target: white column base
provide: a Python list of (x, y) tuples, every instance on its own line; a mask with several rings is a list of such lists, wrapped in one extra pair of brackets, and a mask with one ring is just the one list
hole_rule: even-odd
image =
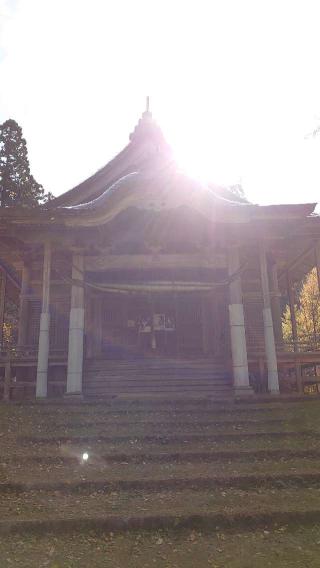
[(244, 387), (234, 387), (233, 389), (233, 393), (235, 397), (247, 397), (255, 394), (253, 388), (250, 386), (246, 386)]
[(233, 368), (234, 384), (234, 388), (245, 389), (250, 388), (247, 355), (245, 329), (243, 304), (230, 304), (229, 308), (230, 328)]
[(267, 361), (268, 377), (268, 388), (271, 394), (279, 394), (279, 383), (276, 350), (275, 345), (273, 325), (271, 308), (269, 307), (263, 309), (264, 332), (265, 342), (266, 357)]
[(40, 320), (39, 342), (38, 347), (37, 375), (36, 384), (36, 398), (47, 398), (48, 369), (49, 351), (49, 340), (50, 318), (50, 313), (41, 313)]
[(71, 393), (66, 392), (63, 396), (64, 399), (67, 400), (77, 401), (81, 401), (83, 400), (83, 396), (82, 392), (69, 392)]
[(84, 320), (84, 308), (71, 308), (70, 312), (69, 333), (68, 358), (67, 381), (67, 395), (82, 395), (82, 389), (83, 359)]

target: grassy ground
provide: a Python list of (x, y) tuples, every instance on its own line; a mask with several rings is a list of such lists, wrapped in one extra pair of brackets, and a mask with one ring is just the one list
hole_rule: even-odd
[(91, 566), (97, 568), (206, 568), (320, 568), (320, 525), (308, 528), (300, 527), (291, 528), (280, 526), (272, 530), (264, 529), (248, 532), (223, 531), (216, 529), (206, 534), (195, 531), (159, 531), (152, 533), (140, 531), (131, 533), (98, 535), (94, 533), (84, 535), (54, 536), (38, 537), (34, 536), (0, 539), (0, 566), (4, 568), (10, 567), (25, 568), (87, 568)]
[[(40, 536), (32, 532), (0, 537), (0, 566), (67, 568), (80, 567), (141, 568), (153, 566), (164, 568), (200, 568), (209, 566), (219, 568), (292, 568), (320, 568), (320, 401), (306, 403), (239, 405), (223, 408), (213, 404), (189, 401), (184, 404), (115, 403), (108, 405), (0, 405), (0, 483), (47, 483), (48, 488), (0, 493), (0, 524), (22, 520), (49, 520), (89, 518), (117, 515), (124, 517), (158, 515), (204, 515), (218, 513), (226, 516), (283, 512), (292, 513), (319, 511), (319, 524), (298, 526), (291, 517), (287, 524), (249, 525), (235, 523), (233, 529), (224, 529), (209, 522), (205, 530), (192, 529), (144, 530), (119, 533), (82, 531), (59, 534), (44, 533)], [(51, 482), (105, 481), (116, 486), (102, 489), (88, 487), (78, 491), (50, 486)], [(228, 478), (255, 475), (276, 477), (277, 481), (258, 485), (249, 480), (246, 486), (229, 485)], [(118, 481), (151, 482), (140, 490), (116, 487)], [(203, 452), (232, 452), (236, 454), (222, 459), (196, 457)], [(225, 480), (217, 486), (203, 487), (200, 480), (211, 477)], [(158, 480), (180, 480), (176, 488), (157, 487)], [(306, 452), (314, 449), (314, 456), (287, 456), (286, 451)], [(80, 458), (85, 450), (89, 452), (89, 460), (84, 464)], [(260, 459), (250, 455), (254, 451), (264, 451)], [(285, 475), (297, 476), (293, 481), (282, 481)], [(183, 486), (183, 480), (192, 481), (193, 486)], [(277, 458), (267, 453), (271, 451), (278, 451)], [(315, 474), (313, 481), (307, 474)]]

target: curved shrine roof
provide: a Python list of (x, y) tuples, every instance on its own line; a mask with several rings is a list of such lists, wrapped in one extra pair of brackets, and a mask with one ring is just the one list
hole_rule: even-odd
[(292, 219), (309, 217), (313, 212), (317, 204), (280, 205), (260, 206), (249, 203), (235, 196), (230, 200), (231, 192), (227, 188), (206, 185), (182, 173), (174, 161), (171, 149), (165, 140), (161, 130), (152, 117), (151, 112), (145, 111), (130, 137), (130, 142), (121, 152), (99, 171), (69, 191), (54, 199), (47, 206), (30, 210), (19, 208), (10, 208), (0, 211), (0, 217), (10, 219), (15, 222), (62, 224), (69, 226), (88, 227), (106, 224), (125, 212), (145, 212), (151, 216), (157, 215), (161, 217), (168, 211), (194, 212), (207, 222), (227, 222), (246, 223), (252, 220), (267, 219)]

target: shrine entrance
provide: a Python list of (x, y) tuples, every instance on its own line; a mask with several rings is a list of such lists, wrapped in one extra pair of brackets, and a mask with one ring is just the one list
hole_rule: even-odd
[(225, 359), (228, 346), (228, 331), (227, 308), (224, 296), (219, 293), (215, 299), (198, 295), (172, 295), (160, 296), (134, 295), (130, 296), (101, 294), (93, 297), (89, 303), (88, 318), (89, 322), (86, 332), (86, 356), (110, 359), (142, 358), (149, 357), (214, 357), (218, 359)]

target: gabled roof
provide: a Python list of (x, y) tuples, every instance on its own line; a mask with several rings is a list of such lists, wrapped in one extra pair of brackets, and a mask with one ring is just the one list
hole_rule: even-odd
[(19, 224), (42, 224), (87, 227), (103, 225), (118, 218), (121, 214), (130, 215), (130, 219), (136, 219), (144, 212), (144, 218), (162, 217), (175, 211), (188, 217), (190, 211), (196, 213), (200, 224), (202, 219), (209, 223), (249, 223), (253, 221), (281, 221), (310, 218), (315, 208), (316, 203), (260, 206), (252, 204), (238, 198), (225, 188), (212, 185), (206, 185), (182, 173), (175, 162), (172, 151), (165, 139), (161, 130), (147, 108), (131, 135), (128, 145), (106, 165), (92, 176), (72, 189), (51, 201), (48, 205), (37, 208), (29, 209), (14, 207), (0, 210), (0, 218)]
[(54, 208), (58, 206), (70, 206), (91, 201), (100, 195), (108, 188), (118, 180), (127, 174), (133, 172), (138, 171), (148, 162), (155, 158), (169, 162), (173, 160), (172, 150), (166, 141), (160, 128), (153, 119), (150, 111), (146, 110), (143, 114), (134, 130), (130, 135), (128, 145), (101, 169), (87, 179), (70, 190), (59, 196), (50, 202), (50, 207)]

